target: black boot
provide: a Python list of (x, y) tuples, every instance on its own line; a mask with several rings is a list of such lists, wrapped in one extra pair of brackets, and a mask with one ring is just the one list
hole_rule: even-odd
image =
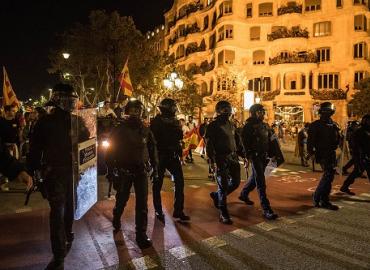
[(268, 209), (263, 211), (263, 216), (268, 220), (274, 220), (278, 218), (278, 215), (275, 213), (274, 213), (272, 209)]
[(355, 195), (355, 193), (351, 191), (350, 190), (349, 188), (345, 188), (343, 185), (340, 189), (340, 191), (349, 195)]
[(60, 258), (56, 258), (54, 257), (49, 263), (45, 269), (46, 270), (64, 270), (64, 259)]
[(152, 242), (150, 238), (148, 238), (148, 237), (145, 233), (143, 234), (137, 234), (136, 237), (136, 241), (138, 245), (138, 246), (140, 249), (144, 249), (148, 248), (152, 246)]
[(72, 232), (70, 232), (66, 234), (66, 254), (64, 255), (67, 255), (71, 248), (73, 240), (74, 240), (74, 233)]
[(190, 217), (184, 214), (184, 212), (180, 212), (182, 213), (175, 213), (173, 214), (173, 218), (179, 221), (184, 222), (190, 221)]
[(156, 218), (163, 223), (165, 223), (165, 216), (161, 210), (161, 212), (157, 212), (156, 210), (155, 214)]
[(239, 198), (239, 200), (243, 201), (243, 202), (248, 205), (252, 205), (255, 203), (248, 198), (249, 197), (244, 197), (240, 195)]
[(326, 202), (322, 201), (320, 204), (320, 207), (326, 209), (335, 211), (339, 209), (339, 207), (338, 206), (333, 204), (328, 201)]
[(219, 208), (218, 201), (218, 194), (215, 192), (211, 192), (210, 194), (210, 198), (211, 197), (213, 201), (214, 207), (218, 209)]
[(229, 215), (228, 210), (226, 208), (222, 208), (224, 209), (221, 209), (219, 221), (224, 224), (230, 225), (234, 223), (233, 222)]
[(320, 203), (319, 202), (315, 197), (315, 193), (312, 194), (313, 206), (316, 207), (320, 207)]

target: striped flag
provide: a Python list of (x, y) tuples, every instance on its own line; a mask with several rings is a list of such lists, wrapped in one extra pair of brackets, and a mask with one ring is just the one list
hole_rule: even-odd
[(9, 78), (5, 69), (5, 67), (3, 67), (4, 80), (3, 83), (3, 105), (13, 105), (18, 107), (19, 109), (20, 105), (20, 104), (12, 87), (10, 83), (10, 82)]
[(120, 87), (123, 92), (123, 94), (128, 96), (131, 97), (133, 93), (133, 88), (130, 77), (129, 73), (128, 64), (128, 58), (124, 66), (120, 75)]

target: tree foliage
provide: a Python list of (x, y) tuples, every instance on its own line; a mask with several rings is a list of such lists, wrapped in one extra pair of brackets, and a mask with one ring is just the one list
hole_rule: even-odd
[(353, 111), (357, 116), (361, 116), (366, 114), (370, 114), (370, 78), (367, 78), (363, 80), (355, 87), (360, 90), (353, 95), (353, 100), (351, 100), (350, 104), (352, 104)]

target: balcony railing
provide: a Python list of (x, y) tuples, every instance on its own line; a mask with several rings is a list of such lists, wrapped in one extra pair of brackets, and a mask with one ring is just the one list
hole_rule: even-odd
[(274, 100), (274, 98), (280, 94), (280, 90), (273, 90), (275, 91), (262, 92), (260, 95), (260, 96), (263, 102), (264, 101), (270, 101)]
[(292, 27), (290, 30), (285, 27), (280, 28), (272, 33), (267, 35), (267, 37), (268, 41), (272, 41), (277, 39), (286, 38), (309, 38), (309, 33), (307, 29), (301, 29), (300, 26), (294, 26), (296, 27)]
[(296, 5), (292, 6), (282, 6), (279, 8), (278, 9), (278, 16), (291, 13), (302, 13), (302, 5)]
[(313, 99), (320, 100), (343, 100), (347, 99), (347, 92), (349, 91), (345, 91), (341, 89), (337, 89), (329, 90), (331, 89), (325, 90), (318, 90), (312, 89), (311, 88), (310, 93), (313, 98)]
[(189, 25), (187, 26), (185, 30), (180, 33), (175, 34), (175, 36), (174, 37), (169, 39), (169, 45), (171, 45), (175, 44), (179, 37), (185, 37), (189, 34), (200, 32), (200, 28), (198, 27), (197, 23), (193, 23), (195, 24)]
[(206, 60), (201, 63), (200, 66), (195, 65), (189, 66), (191, 67), (187, 70), (190, 72), (194, 75), (199, 74), (205, 74), (205, 73), (210, 71), (214, 69), (215, 65), (215, 63), (213, 59), (209, 62)]
[(185, 12), (180, 16), (175, 16), (173, 20), (168, 23), (168, 27), (169, 29), (175, 25), (177, 21), (181, 19), (190, 15), (190, 14), (203, 9), (203, 4), (200, 3), (200, 1), (192, 3), (191, 3), (184, 8), (186, 8), (186, 12)]
[(186, 51), (186, 55), (189, 55), (193, 53), (204, 51), (206, 50), (206, 45), (204, 40), (204, 38), (198, 47), (197, 43), (191, 43), (187, 46)]
[(284, 56), (280, 55), (272, 58), (269, 58), (269, 65), (275, 65), (289, 63), (317, 63), (318, 61), (316, 54), (312, 52), (294, 52)]

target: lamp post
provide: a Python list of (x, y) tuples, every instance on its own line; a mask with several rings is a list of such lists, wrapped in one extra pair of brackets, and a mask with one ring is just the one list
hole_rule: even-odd
[(62, 54), (63, 58), (67, 60), (68, 58), (69, 60), (70, 54), (66, 52), (65, 52), (63, 53)]
[(163, 80), (163, 84), (166, 89), (171, 90), (182, 90), (184, 83), (182, 79), (180, 78), (176, 72), (172, 72), (167, 78)]

